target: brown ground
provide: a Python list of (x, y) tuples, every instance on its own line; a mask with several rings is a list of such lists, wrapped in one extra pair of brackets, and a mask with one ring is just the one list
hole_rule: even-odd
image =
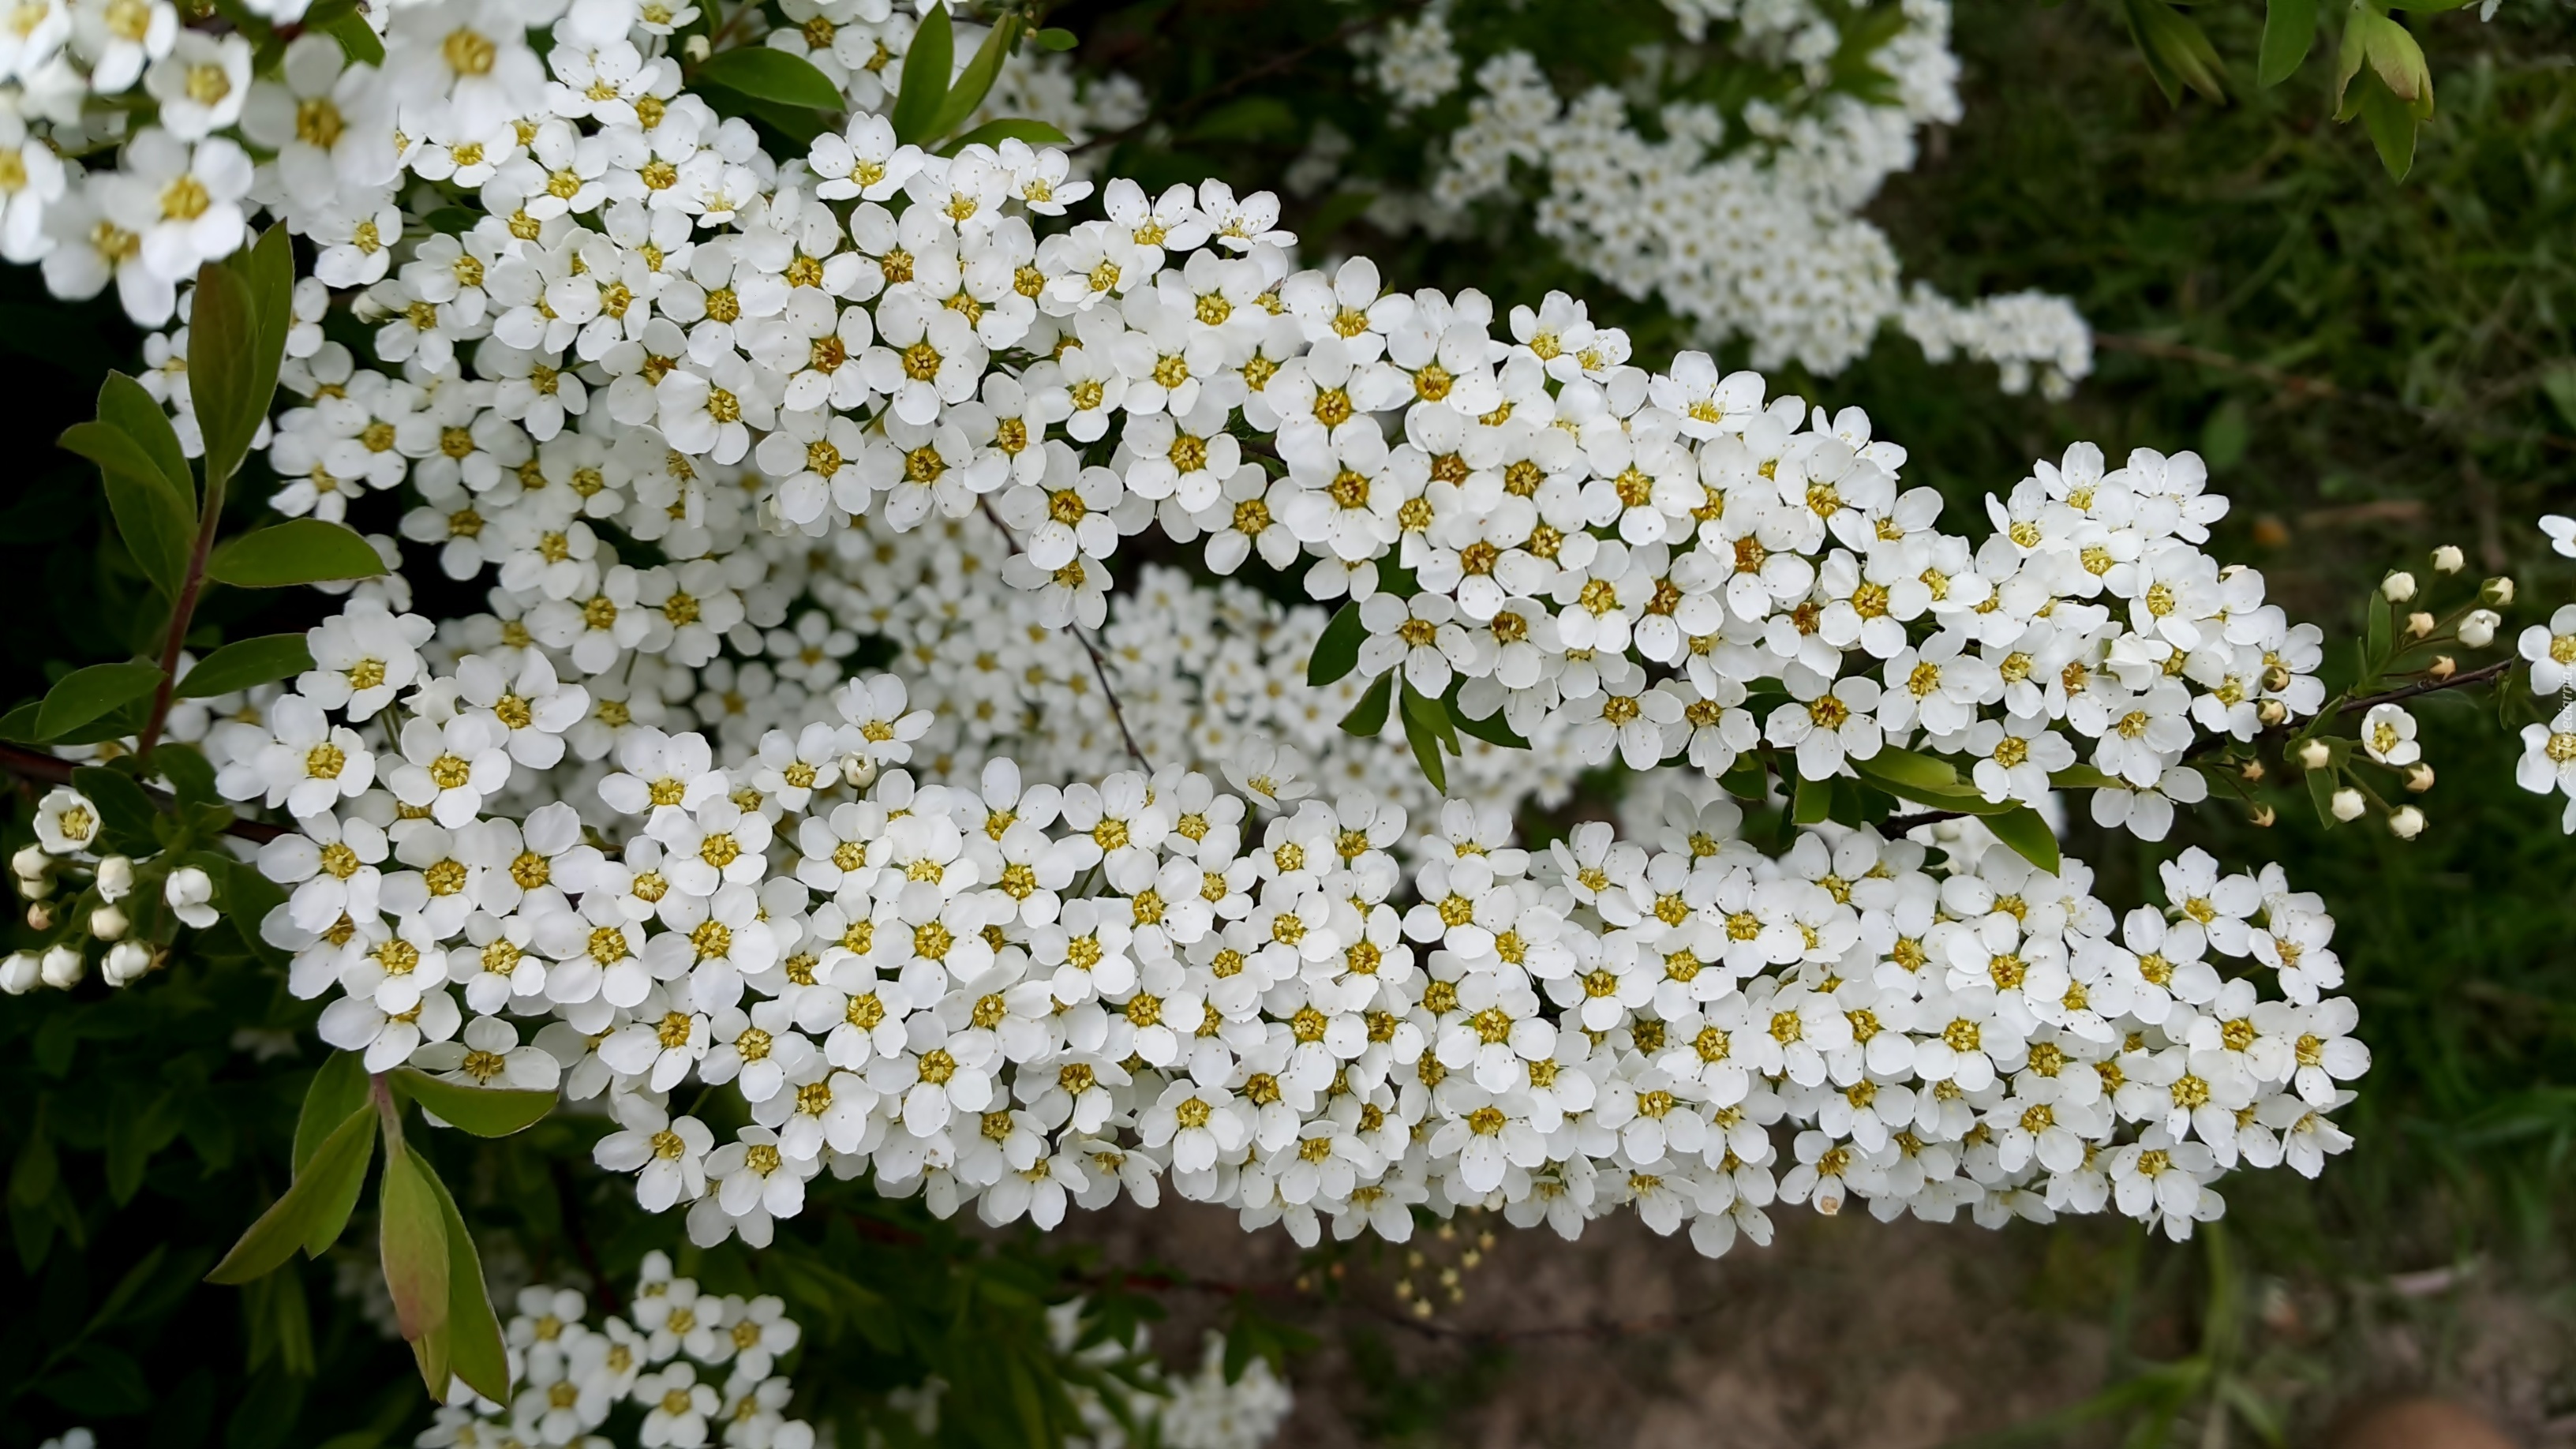
[[(1257, 1287), (1268, 1310), (1316, 1338), (1290, 1365), (1299, 1407), (1277, 1443), (1297, 1449), (1392, 1443), (1588, 1449), (1924, 1449), (2008, 1428), (2091, 1397), (2109, 1381), (2115, 1308), (2135, 1240), (2115, 1224), (1985, 1229), (1783, 1213), (1781, 1238), (1767, 1250), (1743, 1244), (1714, 1264), (1623, 1214), (1595, 1224), (1577, 1245), (1494, 1221), (1466, 1222), (1451, 1240), (1417, 1239), (1426, 1261), (1408, 1268), (1402, 1250), (1360, 1250), (1343, 1259), (1334, 1305), (1295, 1290), (1301, 1271), (1320, 1283), (1332, 1268), (1303, 1262), (1280, 1229), (1244, 1236), (1228, 1212), (1169, 1202), (1152, 1213), (1075, 1214), (1067, 1233), (1099, 1245), (1106, 1267), (1165, 1265), (1192, 1276)], [(2432, 1392), (2485, 1415), (2524, 1449), (2576, 1445), (2576, 1338), (2559, 1299), (2472, 1269), (2358, 1283), (2255, 1283), (2238, 1370), (2256, 1398), (2287, 1425), (2286, 1444), (2379, 1449), (2491, 1449), (2498, 1441), (2412, 1410), (2369, 1426), (2370, 1414), (2401, 1395)], [(2192, 1254), (2150, 1253), (2129, 1350), (2153, 1359), (2181, 1359), (2199, 1345), (2197, 1287), (2170, 1274), (2202, 1261)], [(1432, 1289), (1489, 1228), (1495, 1243), (1458, 1279), (1466, 1297), (1420, 1327), (1390, 1290), (1401, 1277)], [(1180, 1289), (1165, 1294), (1174, 1315), (1157, 1342), (1180, 1358), (1227, 1306), (1224, 1291)], [(2208, 1446), (2262, 1442), (2241, 1420), (2222, 1438), (2203, 1437), (2196, 1407), (2172, 1442)], [(2026, 1437), (2025, 1443), (2117, 1444), (2121, 1430), (2101, 1426)]]

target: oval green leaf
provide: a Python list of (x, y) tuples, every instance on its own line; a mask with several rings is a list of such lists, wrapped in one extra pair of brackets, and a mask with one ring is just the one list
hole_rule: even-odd
[(2054, 876), (2060, 871), (2061, 858), (2057, 841), (2044, 819), (2029, 806), (2022, 806), (1986, 818), (1985, 823), (2001, 842), (2035, 866)]
[(237, 641), (222, 647), (202, 660), (181, 679), (175, 691), (180, 698), (199, 698), (225, 694), (296, 675), (314, 667), (304, 634), (280, 634)]
[(209, 578), (238, 587), (265, 588), (379, 576), (386, 572), (383, 561), (363, 537), (343, 525), (312, 518), (291, 520), (235, 538), (215, 550), (205, 570)]
[(953, 26), (944, 4), (931, 6), (914, 35), (903, 66), (897, 100), (891, 116), (898, 141), (911, 143), (931, 139), (930, 127), (944, 106), (954, 68)]
[(93, 665), (67, 675), (49, 691), (39, 709), (36, 724), (37, 738), (49, 740), (60, 737), (154, 692), (163, 677), (157, 665), (137, 660), (120, 663)]
[[(206, 1281), (222, 1284), (242, 1284), (274, 1270), (314, 1236), (327, 1216), (343, 1197), (353, 1202), (373, 1150), (374, 1124), (362, 1116), (353, 1116), (326, 1138), (288, 1192), (276, 1201), (207, 1275)], [(347, 1209), (338, 1210), (344, 1222)]]
[(1358, 653), (1366, 632), (1357, 602), (1346, 602), (1333, 616), (1319, 638), (1309, 659), (1306, 674), (1308, 685), (1319, 687), (1331, 684), (1348, 675), (1356, 666)]
[(380, 1253), (388, 1289), (393, 1298), (403, 1337), (416, 1343), (445, 1329), (448, 1315), (450, 1266), (445, 1219), (426, 1166), (406, 1147), (391, 1143), (380, 1198)]
[(846, 98), (824, 73), (807, 60), (783, 50), (753, 46), (713, 54), (695, 70), (695, 78), (762, 101), (811, 110), (837, 112), (846, 108)]
[(447, 1123), (473, 1135), (490, 1138), (514, 1134), (542, 1119), (558, 1100), (554, 1092), (465, 1086), (406, 1067), (397, 1069), (392, 1079), (399, 1090)]

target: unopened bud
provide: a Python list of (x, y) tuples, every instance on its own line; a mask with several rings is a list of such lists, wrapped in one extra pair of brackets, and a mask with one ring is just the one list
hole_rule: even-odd
[(2455, 545), (2442, 545), (2432, 552), (2432, 566), (2437, 573), (2448, 574), (2457, 573), (2465, 567), (2465, 557), (2463, 551)]
[(2293, 679), (2292, 672), (2285, 666), (2277, 663), (2267, 666), (2262, 677), (2263, 687), (2268, 691), (2277, 693), (2288, 689)]
[(58, 944), (44, 951), (39, 964), (39, 974), (44, 983), (59, 989), (68, 989), (79, 982), (86, 970), (81, 952), (66, 944)]
[(12, 856), (11, 865), (14, 874), (23, 881), (44, 879), (53, 864), (52, 858), (37, 845), (31, 844), (22, 848)]
[(2405, 780), (2406, 788), (2411, 792), (2421, 794), (2429, 791), (2436, 782), (2435, 772), (2429, 765), (2420, 763), (2407, 770)]
[(2457, 671), (2457, 662), (2452, 656), (2442, 655), (2436, 657), (2426, 669), (2428, 676), (2437, 681), (2446, 680), (2452, 677)]
[(2426, 818), (2420, 810), (2410, 805), (2399, 808), (2389, 816), (2389, 830), (2401, 840), (2412, 840), (2421, 834), (2426, 824)]
[(96, 874), (96, 885), (102, 897), (110, 903), (120, 900), (133, 889), (134, 867), (131, 857), (112, 855), (101, 859)]
[(2359, 790), (2348, 787), (2334, 792), (2330, 800), (2330, 811), (2336, 820), (2348, 822), (2358, 818), (2366, 811), (2366, 801)]
[(2276, 727), (2285, 723), (2288, 717), (2288, 711), (2284, 702), (2278, 699), (2266, 698), (2257, 707), (2258, 720), (2266, 727)]
[(2245, 781), (2250, 783), (2262, 781), (2267, 775), (2266, 768), (2259, 759), (2246, 761), (2240, 771), (2240, 777)]
[(2412, 600), (2417, 592), (2417, 584), (2413, 574), (2399, 570), (2388, 575), (2384, 580), (2380, 590), (2384, 598), (2391, 602), (2403, 604)]
[(89, 919), (90, 934), (100, 941), (113, 942), (121, 940), (129, 927), (130, 923), (125, 913), (115, 905), (107, 905), (94, 910)]
[(0, 991), (12, 996), (23, 995), (32, 989), (39, 981), (39, 965), (37, 956), (33, 952), (19, 951), (9, 954), (4, 960), (0, 960)]
[(30, 904), (26, 914), (26, 920), (30, 929), (40, 932), (50, 931), (53, 927), (56, 919), (53, 908), (41, 902)]
[(2331, 762), (2332, 756), (2330, 748), (2323, 741), (2311, 739), (2300, 746), (2297, 752), (2297, 758), (2303, 769), (2311, 771), (2326, 768)]
[(865, 790), (874, 783), (878, 773), (878, 768), (874, 761), (866, 755), (854, 753), (844, 757), (840, 771), (842, 781), (857, 790)]
[(2463, 644), (2473, 648), (2484, 648), (2492, 644), (2502, 621), (2496, 612), (2486, 609), (2476, 609), (2465, 615), (2457, 631)]
[(2436, 621), (2431, 613), (2419, 611), (2408, 614), (2406, 628), (2409, 637), (2416, 639), (2428, 638), (2434, 630)]
[(2498, 576), (2486, 580), (2481, 589), (2480, 598), (2484, 604), (2498, 608), (2509, 606), (2515, 599), (2515, 582), (2508, 576)]
[(137, 941), (124, 941), (113, 946), (106, 954), (102, 962), (102, 976), (110, 986), (122, 987), (139, 978), (149, 970), (153, 960), (151, 950)]
[(2259, 828), (2270, 828), (2276, 821), (2278, 812), (2268, 805), (2254, 807), (2249, 816), (2250, 823)]
[(706, 35), (691, 35), (684, 44), (684, 56), (693, 63), (706, 60), (711, 51), (711, 42)]

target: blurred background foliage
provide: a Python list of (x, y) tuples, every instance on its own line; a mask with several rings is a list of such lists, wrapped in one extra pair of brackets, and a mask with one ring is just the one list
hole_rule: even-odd
[[(2099, 368), (2065, 403), (2001, 395), (1988, 368), (1934, 365), (1893, 335), (1841, 377), (1774, 374), (1775, 386), (1866, 411), (1953, 504), (1949, 525), (1983, 533), (1978, 500), (2074, 442), (2199, 449), (2235, 505), (2216, 552), (2261, 566), (2290, 613), (2348, 635), (2378, 574), (2446, 541), (2523, 586), (2514, 629), (2576, 592), (2576, 571), (2541, 548), (2533, 517), (2576, 504), (2576, 11), (2557, 0), (2510, 0), (2490, 24), (2453, 14), (2417, 26), (2441, 90), (2407, 182), (2391, 182), (2360, 128), (2330, 123), (2330, 67), (2316, 63), (2270, 92), (2235, 75), (2230, 104), (2167, 104), (2109, 0), (1963, 5), (1955, 29), (1967, 110), (1872, 207), (1914, 276), (1961, 297), (2034, 286), (2070, 296), (2098, 330)], [(0, 1133), (12, 1240), (0, 1263), (0, 1445), (91, 1422), (114, 1444), (262, 1446), (407, 1442), (426, 1415), (407, 1357), (323, 1266), (299, 1264), (251, 1293), (196, 1285), (203, 1268), (275, 1190), (312, 1051), (309, 1008), (241, 956), (212, 951), (111, 1000), (46, 993), (0, 1004)], [(2103, 1224), (2050, 1229), (2102, 1273), (2125, 1336), (2137, 1293), (2199, 1306), (2175, 1353), (2232, 1353), (2245, 1267), (2338, 1282), (2487, 1259), (2556, 1301), (2576, 1146), (2576, 857), (2549, 804), (2510, 788), (2512, 744), (2468, 699), (2441, 696), (2422, 709), (2441, 783), (2424, 803), (2434, 828), (2412, 846), (2289, 808), (2267, 833), (2214, 805), (2158, 848), (2075, 829), (2111, 900), (2137, 899), (2159, 853), (2196, 840), (2234, 861), (2268, 856), (2329, 902), (2376, 1066), (2343, 1120), (2360, 1144), (2315, 1184), (2278, 1172), (2231, 1179), (2233, 1256), (2137, 1243)], [(683, 1255), (712, 1288), (783, 1292), (810, 1335), (797, 1382), (901, 1441), (883, 1393), (937, 1372), (954, 1386), (942, 1432), (961, 1443), (1048, 1443), (1065, 1429), (1064, 1374), (1045, 1344), (1043, 1306), (1089, 1291), (1107, 1333), (1157, 1307), (1103, 1279), (1079, 1250), (1019, 1237), (999, 1246), (847, 1185), (768, 1254)], [(1405, 120), (1352, 78), (1347, 36), (1411, 4), (1074, 0), (1047, 17), (1080, 35), (1079, 66), (1136, 76), (1154, 105), (1147, 124), (1106, 140), (1110, 168), (1153, 183), (1209, 175), (1276, 188), (1323, 119), (1353, 138), (1350, 173), (1418, 183), (1425, 140), (1464, 114), (1458, 96)], [(0, 569), (14, 586), (0, 657), (12, 698), (72, 664), (120, 653), (139, 589), (85, 468), (44, 443), (139, 346), (111, 308), (53, 305), (25, 269), (0, 269), (0, 361), (20, 434), (0, 489)], [(588, 1167), (586, 1118), (497, 1144), (439, 1140), (499, 1279), (574, 1273), (622, 1285), (644, 1252), (679, 1236)], [(1503, 215), (1463, 240), (1376, 232), (1359, 191), (1288, 199), (1310, 258), (1366, 250), (1398, 286), (1480, 287), (1502, 307), (1572, 291), (1658, 363), (1688, 339), (1683, 325), (1584, 276)], [(1561, 85), (1620, 72), (1670, 22), (1655, 0), (1526, 0), (1512, 20)], [(1371, 1423), (1391, 1438), (1431, 1434), (1503, 1371), (1485, 1350), (1445, 1387), (1402, 1372), (1371, 1326), (1352, 1331)], [(2221, 57), (2253, 56), (2259, 5), (2198, 6)], [(1240, 1336), (1274, 1352), (1298, 1339), (1255, 1318)], [(20, 797), (6, 845), (26, 836)]]

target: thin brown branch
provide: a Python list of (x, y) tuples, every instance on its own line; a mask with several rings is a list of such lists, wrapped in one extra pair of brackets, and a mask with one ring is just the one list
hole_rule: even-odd
[(2376, 695), (2346, 701), (2339, 709), (2338, 714), (2360, 713), (2383, 703), (2391, 703), (2446, 690), (2472, 686), (2497, 678), (2512, 668), (2520, 660), (2510, 656), (2473, 670), (2436, 679), (2428, 678), (2403, 687)]
[[(68, 785), (79, 763), (42, 752), (0, 742), (0, 771), (29, 782), (50, 785)], [(236, 818), (225, 827), (226, 834), (257, 843), (265, 843), (290, 833), (287, 828), (252, 820)], [(144, 794), (159, 810), (174, 811), (178, 802), (168, 793), (143, 785)]]
[[(1118, 728), (1128, 752), (1149, 773), (1153, 767), (1125, 720), (1122, 707), (1108, 674), (1104, 655), (1077, 623), (1067, 622), (1065, 629), (1081, 646), (1089, 658), (1100, 685), (1107, 708)], [(1014, 551), (1025, 552), (1018, 540), (991, 505), (989, 498), (978, 502), (983, 514)]]

